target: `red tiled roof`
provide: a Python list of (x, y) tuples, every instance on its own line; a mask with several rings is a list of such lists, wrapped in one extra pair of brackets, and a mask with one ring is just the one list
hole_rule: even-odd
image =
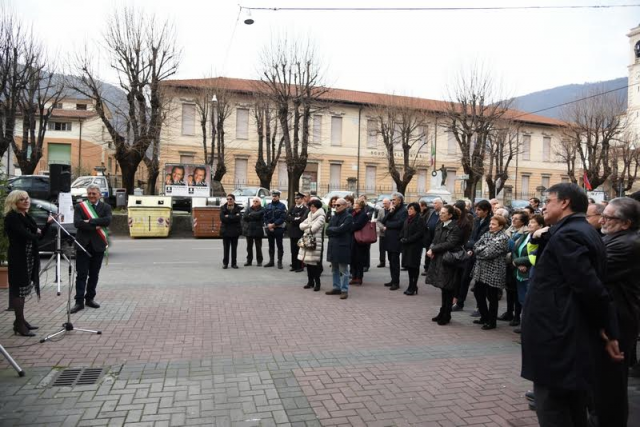
[[(330, 88), (321, 98), (330, 101), (361, 105), (377, 105), (385, 98), (400, 101), (404, 100), (418, 108), (434, 112), (445, 112), (449, 102), (420, 98), (377, 93)], [(162, 85), (180, 88), (200, 88), (209, 86), (216, 87), (221, 87), (234, 92), (245, 93), (249, 94), (255, 92), (262, 83), (257, 80), (242, 79), (222, 77), (215, 78), (171, 80), (163, 81)], [(521, 122), (553, 126), (565, 126), (565, 122), (555, 119), (511, 109), (506, 113), (505, 118), (513, 119)]]
[(88, 118), (93, 117), (98, 115), (95, 111), (85, 110), (78, 110), (58, 109), (54, 109), (52, 113), (52, 118), (77, 118), (79, 119), (84, 118)]

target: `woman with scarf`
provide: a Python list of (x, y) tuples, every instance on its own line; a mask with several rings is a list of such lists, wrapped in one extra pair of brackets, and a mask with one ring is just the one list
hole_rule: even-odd
[(305, 239), (305, 235), (311, 236), (315, 241), (315, 247), (301, 247), (298, 254), (298, 259), (306, 265), (307, 269), (308, 281), (303, 289), (309, 289), (313, 287), (315, 291), (319, 291), (321, 286), (320, 277), (322, 271), (321, 267), (323, 248), (323, 236), (325, 221), (325, 212), (322, 207), (322, 202), (318, 199), (311, 199), (308, 204), (310, 210), (308, 216), (299, 226), (303, 233), (303, 239)]

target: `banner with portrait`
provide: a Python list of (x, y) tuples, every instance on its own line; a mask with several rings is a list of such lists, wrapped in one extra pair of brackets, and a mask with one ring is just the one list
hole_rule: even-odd
[(211, 168), (207, 165), (183, 164), (165, 164), (164, 171), (163, 186), (165, 195), (170, 196), (199, 197), (210, 197)]

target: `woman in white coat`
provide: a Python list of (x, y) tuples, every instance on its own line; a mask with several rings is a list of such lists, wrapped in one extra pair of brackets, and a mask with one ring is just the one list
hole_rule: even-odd
[(298, 254), (298, 259), (307, 266), (308, 282), (303, 289), (309, 289), (313, 287), (315, 292), (320, 290), (320, 280), (322, 256), (323, 238), (323, 233), (325, 221), (325, 212), (322, 207), (322, 202), (318, 199), (311, 199), (308, 204), (310, 211), (306, 219), (299, 225), (304, 234), (300, 241), (311, 241), (315, 239), (315, 247), (306, 247), (302, 246)]

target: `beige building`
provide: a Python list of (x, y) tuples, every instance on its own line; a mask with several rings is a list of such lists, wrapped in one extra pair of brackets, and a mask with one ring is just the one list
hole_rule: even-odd
[[(49, 169), (49, 165), (54, 163), (71, 165), (72, 176), (95, 174), (94, 167), (109, 166), (111, 170), (115, 161), (111, 159), (110, 148), (111, 140), (95, 110), (91, 101), (86, 99), (64, 98), (56, 105), (49, 121), (43, 145), (43, 155), (36, 168), (34, 174), (46, 173)], [(18, 145), (20, 144), (22, 132), (22, 121), (18, 117), (15, 134)], [(20, 175), (20, 169), (14, 159), (16, 170), (13, 174)]]
[[(331, 89), (324, 98), (326, 102), (313, 117), (310, 132), (311, 143), (307, 168), (301, 180), (301, 190), (322, 195), (334, 189), (347, 189), (370, 195), (386, 194), (394, 190), (395, 185), (388, 172), (387, 154), (381, 138), (376, 132), (375, 108), (386, 95), (338, 89)], [(232, 111), (225, 125), (227, 146), (226, 163), (228, 171), (223, 181), (226, 191), (242, 186), (258, 186), (259, 181), (254, 169), (257, 156), (258, 143), (253, 110), (255, 81), (229, 78), (174, 80), (163, 83), (171, 99), (171, 113), (163, 128), (162, 138), (161, 163), (201, 163), (205, 161), (202, 146), (202, 134), (194, 92), (207, 86), (224, 87), (233, 94)], [(521, 153), (512, 163), (508, 185), (513, 186), (514, 198), (525, 198), (540, 194), (539, 186), (548, 187), (552, 184), (567, 180), (564, 164), (556, 161), (554, 146), (560, 141), (562, 121), (513, 111), (509, 115), (520, 125)], [(432, 172), (444, 165), (447, 171), (445, 187), (459, 198), (463, 190), (463, 172), (459, 158), (459, 149), (454, 137), (443, 126), (441, 114), (445, 107), (445, 102), (412, 98), (411, 102), (430, 114), (423, 132), (424, 144), (416, 157), (416, 174), (407, 189), (407, 197), (415, 198), (440, 185), (439, 176), (432, 179)], [(288, 185), (283, 153), (270, 187), (286, 190)], [(486, 197), (486, 184), (476, 196)], [(435, 149), (435, 166), (431, 159), (432, 145)]]

